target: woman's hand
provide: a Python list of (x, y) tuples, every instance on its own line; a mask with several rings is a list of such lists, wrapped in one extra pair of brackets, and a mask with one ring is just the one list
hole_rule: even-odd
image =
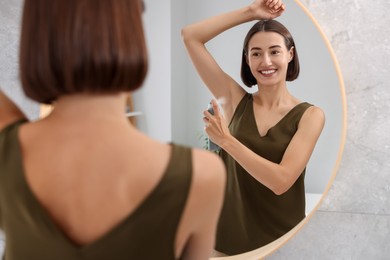
[(254, 12), (254, 16), (258, 19), (263, 20), (273, 19), (281, 15), (284, 11), (286, 7), (285, 6), (282, 1), (283, 0), (255, 0), (250, 6), (251, 10)]
[(217, 102), (214, 98), (211, 102), (214, 111), (214, 115), (213, 115), (207, 110), (204, 111), (204, 115), (203, 120), (205, 124), (205, 130), (207, 134), (212, 141), (219, 146), (223, 148), (223, 142), (226, 138), (230, 136), (230, 132), (227, 126), (227, 124), (225, 118), (219, 109), (219, 107)]

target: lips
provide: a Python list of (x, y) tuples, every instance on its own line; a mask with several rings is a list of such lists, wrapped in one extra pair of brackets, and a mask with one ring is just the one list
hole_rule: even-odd
[(276, 71), (276, 69), (269, 69), (265, 70), (261, 70), (259, 71), (261, 75), (268, 77), (273, 75)]

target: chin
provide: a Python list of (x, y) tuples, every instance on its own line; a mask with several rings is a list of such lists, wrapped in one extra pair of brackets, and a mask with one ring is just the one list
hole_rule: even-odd
[(279, 80), (260, 80), (262, 81), (257, 81), (259, 82), (258, 86), (261, 87), (259, 86), (264, 87), (274, 87), (272, 86), (280, 85), (281, 81)]

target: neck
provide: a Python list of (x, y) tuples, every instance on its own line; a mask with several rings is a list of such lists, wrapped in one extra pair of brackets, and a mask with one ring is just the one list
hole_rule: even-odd
[(94, 120), (127, 120), (125, 116), (125, 107), (127, 94), (123, 93), (118, 94), (100, 95), (83, 94), (79, 94), (64, 96), (58, 99), (54, 105), (54, 109), (48, 118), (55, 119), (67, 120), (84, 122)]
[(283, 85), (267, 86), (259, 86), (259, 90), (258, 91), (254, 96), (254, 100), (265, 106), (270, 108), (280, 106), (278, 105), (282, 104), (287, 101), (290, 101), (292, 97), (290, 93), (288, 91), (285, 82)]

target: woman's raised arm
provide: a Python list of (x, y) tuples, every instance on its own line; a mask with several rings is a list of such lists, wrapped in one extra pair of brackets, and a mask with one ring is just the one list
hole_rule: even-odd
[(281, 0), (257, 0), (250, 5), (246, 7), (223, 14), (215, 16), (187, 26), (182, 29), (182, 37), (190, 57), (197, 71), (201, 78), (216, 99), (224, 98), (224, 104), (221, 104), (228, 122), (230, 121), (232, 114), (245, 92), (239, 85), (239, 84), (223, 71), (213, 57), (208, 51), (205, 45), (208, 41), (225, 31), (240, 24), (258, 19), (272, 19), (281, 15), (285, 8)]

